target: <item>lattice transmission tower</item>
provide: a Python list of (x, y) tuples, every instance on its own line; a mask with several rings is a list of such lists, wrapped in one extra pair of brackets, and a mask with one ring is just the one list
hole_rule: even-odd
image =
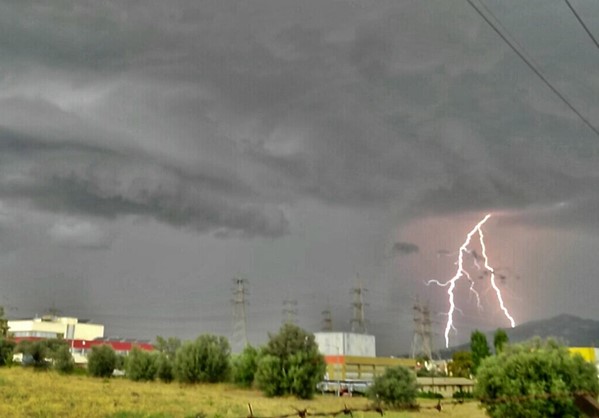
[(332, 314), (331, 310), (328, 308), (324, 310), (323, 309), (322, 314), (323, 317), (322, 322), (321, 331), (326, 332), (332, 332), (333, 330), (333, 325)]
[(353, 313), (351, 321), (351, 332), (356, 333), (361, 333), (365, 334), (367, 332), (365, 314), (364, 309), (365, 305), (364, 300), (364, 294), (367, 290), (361, 284), (357, 284), (359, 285), (351, 290), (353, 297), (353, 301), (352, 305)]
[(232, 280), (234, 284), (233, 291), (233, 297), (232, 301), (233, 307), (233, 333), (231, 341), (232, 349), (233, 352), (240, 352), (248, 345), (246, 308), (247, 302), (246, 296), (248, 295), (247, 287), (248, 283), (247, 279), (236, 278)]
[(293, 299), (285, 299), (283, 302), (283, 317), (282, 324), (290, 324), (297, 325), (297, 313), (298, 315), (297, 306), (297, 300)]
[(413, 308), (414, 312), (414, 333), (412, 345), (412, 357), (415, 358), (422, 356), (432, 361), (432, 322), (430, 318), (430, 311), (427, 305), (422, 305), (417, 298)]

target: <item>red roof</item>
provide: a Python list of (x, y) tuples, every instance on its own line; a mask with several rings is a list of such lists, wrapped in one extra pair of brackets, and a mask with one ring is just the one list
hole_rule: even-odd
[[(90, 349), (94, 346), (109, 345), (116, 351), (130, 351), (135, 347), (147, 351), (153, 351), (154, 347), (151, 343), (132, 341), (92, 340), (71, 340), (65, 339), (64, 341), (68, 342), (69, 346), (75, 349)], [(17, 343), (24, 340), (31, 341), (43, 340), (46, 338), (36, 337), (17, 337), (13, 339)]]

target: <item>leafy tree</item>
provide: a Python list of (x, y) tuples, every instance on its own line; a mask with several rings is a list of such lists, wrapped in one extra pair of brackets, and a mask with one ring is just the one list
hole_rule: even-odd
[(256, 371), (255, 378), (259, 388), (262, 390), (265, 395), (270, 397), (281, 396), (288, 393), (286, 374), (285, 370), (283, 369), (281, 359), (273, 355), (264, 355), (259, 358)]
[(251, 346), (246, 346), (242, 352), (233, 359), (233, 370), (232, 374), (233, 382), (238, 385), (244, 387), (250, 387), (254, 381), (254, 379), (258, 363), (258, 351)]
[(11, 365), (16, 344), (15, 342), (6, 338), (0, 337), (0, 366), (6, 366)]
[(285, 394), (292, 394), (302, 398), (311, 398), (316, 390), (316, 385), (325, 375), (326, 367), (323, 356), (319, 352), (313, 335), (292, 324), (284, 324), (277, 335), (269, 335), (269, 341), (262, 351), (265, 358), (259, 360), (255, 378), (258, 385), (268, 396), (279, 396)]
[(71, 353), (67, 344), (62, 344), (57, 348), (53, 357), (54, 361), (54, 368), (62, 373), (69, 374), (73, 372), (75, 368), (75, 363)]
[(15, 348), (15, 353), (21, 353), (23, 357), (22, 364), (26, 366), (31, 365), (38, 368), (48, 365), (45, 359), (46, 347), (42, 346), (38, 341), (22, 340), (17, 345)]
[(156, 356), (148, 352), (135, 347), (130, 352), (125, 365), (126, 376), (133, 381), (150, 381), (154, 380), (157, 371)]
[(15, 346), (13, 342), (8, 343), (14, 346), (14, 350), (6, 353), (12, 358), (12, 352), (21, 353), (23, 356), (23, 365), (31, 365), (36, 368), (48, 368), (52, 366), (56, 369), (62, 372), (69, 373), (74, 370), (74, 362), (69, 347), (68, 342), (60, 338), (55, 339), (39, 340), (34, 341), (30, 340), (24, 340)]
[(160, 353), (165, 354), (169, 359), (174, 360), (176, 355), (177, 350), (181, 347), (182, 344), (180, 339), (175, 337), (169, 337), (166, 339), (161, 336), (156, 336), (156, 342), (154, 345), (155, 349)]
[(8, 325), (8, 321), (5, 315), (4, 307), (0, 305), (0, 337), (4, 339), (8, 337), (8, 333), (9, 329)]
[(113, 372), (116, 367), (118, 359), (117, 360), (117, 355), (111, 346), (107, 345), (93, 346), (91, 352), (88, 357), (88, 371), (91, 376), (98, 377), (108, 377), (112, 376)]
[(472, 353), (468, 351), (458, 351), (452, 354), (452, 361), (448, 364), (448, 368), (452, 376), (457, 377), (463, 377), (468, 378), (471, 376), (473, 363), (472, 362)]
[(473, 374), (476, 374), (478, 367), (483, 359), (491, 355), (488, 343), (485, 334), (477, 330), (471, 333), (471, 342), (472, 364), (472, 370)]
[(289, 384), (289, 393), (293, 394), (302, 399), (308, 399), (312, 398), (316, 390), (318, 383), (322, 380), (326, 370), (326, 365), (323, 358), (317, 350), (310, 353), (310, 351), (298, 352), (289, 357), (289, 367), (287, 375)]
[(175, 359), (175, 374), (181, 382), (188, 383), (209, 382), (211, 383), (224, 381), (227, 379), (230, 369), (230, 347), (227, 339), (221, 336), (207, 335), (202, 335), (192, 342), (188, 342), (182, 345), (177, 351)]
[(15, 347), (14, 351), (23, 354), (23, 365), (32, 365), (36, 368), (46, 368), (56, 363), (58, 358), (66, 358), (64, 352), (66, 351), (70, 357), (70, 354), (68, 344), (64, 339), (49, 339), (45, 340), (36, 340), (38, 341), (23, 340)]
[(158, 353), (156, 359), (156, 365), (157, 369), (156, 371), (156, 375), (162, 382), (169, 383), (173, 381), (175, 377), (174, 365), (172, 360), (164, 353)]
[(596, 398), (599, 393), (599, 383), (595, 366), (585, 361), (580, 355), (571, 356), (566, 348), (551, 340), (543, 341), (537, 338), (523, 344), (506, 346), (503, 352), (498, 355), (485, 359), (480, 366), (475, 387), (475, 394), (481, 401), (488, 415), (493, 418), (581, 417), (581, 413), (575, 407), (572, 395), (575, 392), (585, 392)]
[(388, 368), (383, 375), (375, 377), (374, 382), (367, 392), (367, 396), (377, 402), (381, 402), (391, 408), (408, 408), (414, 406), (416, 397), (418, 393), (417, 381), (414, 373), (405, 367), (397, 366), (398, 367)]
[(493, 343), (496, 355), (500, 354), (503, 350), (504, 346), (509, 342), (509, 338), (505, 330), (498, 328), (495, 333)]
[(115, 367), (113, 367), (117, 370), (123, 371), (126, 369), (126, 365), (127, 357), (125, 354), (117, 354), (116, 359)]

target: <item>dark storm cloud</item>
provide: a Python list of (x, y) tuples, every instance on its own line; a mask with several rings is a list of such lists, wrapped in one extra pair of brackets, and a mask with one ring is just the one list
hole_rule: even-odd
[(252, 203), (253, 196), (251, 190), (240, 180), (200, 172), (185, 172), (178, 168), (162, 164), (141, 152), (136, 154), (131, 150), (116, 151), (95, 146), (66, 142), (48, 142), (17, 134), (4, 128), (0, 133), (0, 145), (2, 180), (0, 184), (0, 198), (34, 204), (35, 208), (57, 213), (77, 215), (88, 215), (110, 218), (126, 215), (136, 215), (149, 216), (174, 226), (191, 227), (200, 232), (217, 231), (221, 229), (235, 231), (244, 236), (279, 236), (287, 231), (287, 222), (283, 213), (275, 208), (270, 209), (259, 203)]
[(420, 249), (419, 248), (417, 244), (406, 242), (395, 242), (393, 245), (392, 250), (394, 254), (399, 255), (409, 255), (413, 254), (418, 253)]
[[(0, 38), (0, 49), (12, 82), (3, 107), (11, 111), (0, 122), (13, 133), (32, 136), (44, 152), (78, 154), (70, 164), (38, 164), (23, 152), (23, 158), (46, 179), (22, 188), (38, 206), (49, 210), (109, 216), (141, 213), (174, 225), (189, 225), (202, 232), (222, 228), (218, 236), (228, 236), (227, 229), (250, 235), (281, 236), (287, 229), (287, 220), (276, 204), (311, 197), (330, 204), (353, 207), (388, 207), (399, 205), (410, 215), (453, 213), (466, 210), (519, 209), (573, 199), (591, 191), (590, 186), (599, 176), (598, 143), (466, 4), (456, 7), (440, 3), (382, 3), (367, 16), (357, 8), (308, 3), (299, 10), (290, 2), (245, 4), (209, 2), (202, 5), (181, 1), (168, 8), (159, 3), (85, 3), (43, 6), (26, 2), (4, 4), (1, 20), (8, 35)], [(540, 37), (539, 63), (576, 61), (569, 44), (581, 48), (576, 39), (552, 48)], [(564, 86), (583, 103), (593, 97), (566, 79)], [(520, 17), (495, 4), (507, 27), (515, 27)], [(84, 114), (75, 103), (90, 95), (95, 98)], [(513, 35), (527, 39), (536, 35), (529, 25)], [(539, 13), (552, 21), (559, 11), (552, 5)], [(592, 88), (594, 80), (579, 71), (578, 83)], [(591, 67), (597, 60), (581, 53), (580, 65)], [(578, 141), (565, 147), (563, 139), (575, 132)], [(38, 85), (34, 99), (28, 86), (33, 78)], [(118, 134), (97, 128), (103, 124), (113, 127)]]
[[(263, 213), (254, 197), (265, 196), (280, 202), (309, 196), (334, 205), (387, 207), (401, 202), (413, 214), (438, 213), (497, 208), (523, 208), (535, 203), (550, 204), (587, 191), (572, 168), (582, 163), (592, 171), (586, 178), (597, 178), (597, 147), (584, 132), (574, 149), (564, 149), (560, 142), (580, 124), (558, 104), (547, 107), (541, 103), (557, 101), (467, 5), (456, 7), (438, 3), (382, 4), (368, 16), (351, 7), (333, 9), (315, 2), (297, 11), (291, 2), (240, 4), (178, 2), (168, 9), (157, 2), (149, 5), (79, 2), (76, 7), (39, 6), (24, 2), (5, 5), (2, 17), (11, 36), (2, 38), (0, 49), (12, 65), (36, 64), (60, 85), (74, 74), (86, 74), (78, 83), (92, 90), (111, 85), (95, 106), (97, 117), (123, 129), (151, 155), (167, 154), (175, 167), (185, 158), (203, 153), (206, 157), (190, 164), (204, 166), (212, 160), (212, 178), (207, 180), (205, 172), (195, 178), (159, 164), (153, 173), (168, 182), (177, 177), (178, 198), (164, 188), (141, 185), (137, 195), (93, 191), (99, 186), (80, 169), (56, 176), (52, 192), (36, 200), (43, 208), (110, 215), (142, 212), (172, 224), (194, 224), (199, 231), (210, 230), (209, 224), (242, 231), (246, 222), (251, 235), (279, 236), (286, 228), (285, 216), (275, 209)], [(245, 182), (224, 177), (225, 187), (245, 190), (213, 193), (212, 187), (221, 175), (219, 168), (234, 165)], [(157, 166), (146, 157), (107, 156), (108, 166), (132, 159), (135, 165)], [(568, 48), (541, 48), (542, 59), (556, 61)], [(84, 141), (103, 151), (103, 134)], [(194, 189), (203, 191), (191, 204), (189, 196)], [(517, 21), (517, 16), (505, 14), (506, 25)], [(19, 15), (27, 16), (28, 25), (17, 24)], [(80, 194), (80, 201), (67, 200), (66, 195)], [(66, 123), (54, 114), (49, 123)], [(556, 10), (548, 7), (544, 12), (550, 18)], [(580, 160), (582, 147), (591, 150)], [(529, 35), (528, 26), (518, 35)], [(115, 170), (127, 179), (126, 170)]]
[[(150, 305), (139, 290), (156, 291), (147, 283), (199, 271), (202, 290), (214, 288), (215, 281), (246, 271), (261, 279), (260, 285), (284, 280), (328, 277), (318, 283), (338, 290), (352, 274), (365, 269), (371, 277), (385, 275), (381, 265), (390, 228), (408, 225), (408, 218), (486, 210), (497, 212), (499, 221), (596, 231), (599, 196), (599, 140), (546, 87), (466, 3), (433, 0), (358, 2), (309, 0), (203, 1), (66, 1), (58, 2), (0, 1), (0, 203), (27, 218), (41, 218), (30, 235), (26, 225), (7, 226), (0, 238), (2, 248), (26, 247), (25, 255), (12, 260), (15, 287), (53, 269), (55, 278), (90, 276), (90, 299), (103, 294), (112, 300), (117, 286), (124, 306), (135, 300), (141, 311)], [(599, 55), (561, 2), (489, 0), (485, 3), (552, 81), (591, 120), (599, 120), (597, 103)], [(169, 286), (169, 309), (199, 284), (193, 278)], [(212, 238), (285, 237), (281, 239), (223, 243)], [(203, 315), (194, 295), (183, 310)], [(79, 247), (84, 260), (71, 267), (71, 252)], [(598, 6), (584, 5), (586, 16), (598, 15)], [(426, 237), (405, 237), (426, 247)], [(135, 219), (153, 219), (137, 230)], [(280, 296), (272, 285), (269, 302)], [(127, 248), (126, 254), (106, 249)]]

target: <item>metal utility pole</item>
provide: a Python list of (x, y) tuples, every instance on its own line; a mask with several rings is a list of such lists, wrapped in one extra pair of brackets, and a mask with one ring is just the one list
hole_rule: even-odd
[(432, 333), (429, 307), (425, 305), (423, 306), (418, 299), (414, 305), (414, 335), (412, 345), (412, 357), (415, 358), (422, 355), (428, 359), (429, 361), (432, 360)]
[(246, 287), (248, 283), (246, 279), (235, 278), (233, 281), (234, 285), (232, 302), (233, 306), (233, 333), (231, 342), (233, 352), (240, 352), (248, 345), (247, 332), (246, 303), (247, 305), (246, 297), (248, 293)]
[(351, 290), (353, 294), (353, 301), (352, 305), (353, 309), (353, 315), (351, 321), (351, 332), (356, 333), (361, 333), (365, 334), (367, 332), (365, 319), (363, 295), (367, 289), (364, 289), (361, 284), (357, 284), (359, 285)]
[(297, 324), (297, 300), (285, 299), (283, 302), (283, 319), (282, 324)]

